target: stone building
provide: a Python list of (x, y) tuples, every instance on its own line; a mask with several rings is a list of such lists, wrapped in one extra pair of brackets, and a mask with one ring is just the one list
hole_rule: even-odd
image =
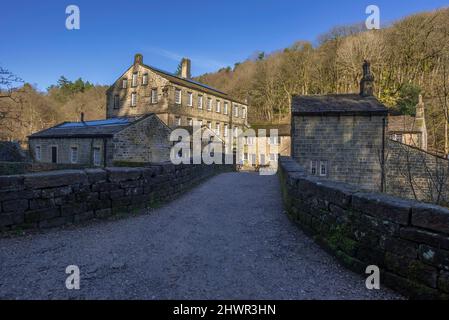
[(29, 137), (29, 143), (30, 151), (35, 161), (44, 163), (75, 164), (90, 166), (111, 166), (114, 161), (153, 162), (161, 162), (170, 160), (170, 151), (172, 145), (169, 140), (171, 129), (167, 126), (153, 113), (142, 116), (109, 118), (105, 120), (72, 122), (65, 122), (54, 127), (35, 133)]
[(360, 94), (352, 94), (321, 95), (307, 96), (294, 96), (292, 102), (292, 157), (296, 160), (313, 175), (327, 178), (332, 180), (356, 184), (368, 190), (379, 191), (383, 186), (382, 165), (384, 161), (385, 149), (385, 137), (388, 109), (373, 96), (373, 84), (374, 78), (370, 71), (370, 64), (365, 61), (363, 68), (363, 77), (360, 84)]
[[(290, 124), (269, 124), (267, 125), (251, 125), (250, 129), (254, 130), (255, 137), (247, 136), (244, 137), (244, 145), (243, 154), (241, 155), (243, 167), (256, 167), (272, 165), (278, 161), (278, 156), (291, 156), (291, 138), (290, 134), (291, 128)], [(271, 134), (272, 130), (277, 130), (277, 136)]]
[(425, 109), (421, 94), (419, 97), (419, 102), (416, 107), (416, 114), (414, 117), (409, 115), (390, 115), (388, 119), (388, 136), (393, 140), (415, 147), (422, 149), (426, 151), (428, 146), (427, 141), (427, 131), (425, 117)]
[(136, 54), (133, 63), (114, 83), (107, 91), (107, 118), (131, 116), (154, 113), (166, 124), (172, 128), (183, 126), (191, 126), (195, 120), (215, 131), (222, 139), (231, 133), (236, 133), (238, 129), (243, 130), (247, 127), (247, 121), (248, 107), (246, 103), (233, 99), (225, 93), (195, 81), (191, 79), (190, 60), (183, 58), (180, 76), (144, 64), (142, 54)]

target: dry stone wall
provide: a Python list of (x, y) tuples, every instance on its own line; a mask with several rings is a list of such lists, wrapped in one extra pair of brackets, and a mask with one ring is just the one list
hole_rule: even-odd
[(449, 299), (449, 209), (379, 193), (361, 193), (359, 188), (348, 184), (330, 181), (309, 176), (303, 168), (291, 158), (281, 157), (279, 173), (285, 205), (290, 218), (339, 259), (343, 264), (357, 272), (364, 274), (368, 265), (376, 265), (381, 269), (380, 278), (381, 285), (388, 286), (411, 298), (434, 299), (432, 298)]
[(102, 169), (64, 170), (20, 175), (0, 176), (0, 231), (9, 230), (17, 228), (45, 228), (80, 222), (95, 218), (105, 218), (113, 215), (156, 206), (173, 198), (205, 179), (220, 172), (234, 170), (232, 165), (174, 165), (170, 163), (163, 163), (142, 168), (132, 168), (114, 167)]

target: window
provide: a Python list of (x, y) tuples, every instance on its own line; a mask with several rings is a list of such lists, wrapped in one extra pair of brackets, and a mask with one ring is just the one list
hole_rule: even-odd
[(207, 100), (207, 110), (210, 111), (212, 110), (212, 100), (213, 99), (209, 98)]
[(78, 148), (74, 146), (72, 147), (71, 148), (70, 159), (72, 164), (77, 163), (78, 163)]
[(253, 137), (248, 137), (246, 138), (247, 142), (247, 145), (254, 145), (254, 142), (255, 138)]
[(260, 154), (260, 163), (261, 165), (265, 165), (266, 163), (266, 161), (265, 154)]
[(198, 105), (198, 109), (202, 109), (203, 107), (203, 96), (201, 95), (198, 96), (198, 102), (197, 100)]
[(238, 127), (233, 127), (233, 131), (234, 137), (238, 137)]
[(242, 118), (246, 118), (246, 107), (243, 107), (242, 110)]
[(220, 123), (216, 123), (216, 134), (219, 135), (220, 135)]
[(137, 105), (137, 95), (134, 91), (131, 96), (131, 106), (134, 107)]
[(93, 150), (93, 162), (95, 166), (100, 166), (101, 164), (101, 149), (98, 147), (94, 147)]
[(212, 126), (210, 121), (207, 122), (207, 127), (210, 129), (212, 129)]
[(132, 87), (136, 87), (137, 85), (138, 75), (137, 73), (133, 73), (132, 78)]
[(312, 175), (316, 175), (317, 173), (317, 161), (311, 161), (311, 173)]
[(35, 147), (35, 159), (38, 161), (42, 160), (41, 159), (41, 146), (39, 145)]
[(175, 89), (175, 103), (180, 105), (182, 101), (182, 99), (181, 90), (179, 89)]
[(120, 105), (120, 100), (119, 95), (115, 95), (114, 97), (113, 106), (114, 109), (119, 109)]
[(228, 135), (228, 124), (224, 124), (224, 137), (227, 137)]
[(191, 118), (187, 118), (188, 125), (191, 126), (193, 125), (193, 119)]
[(58, 147), (56, 146), (52, 146), (51, 149), (51, 162), (54, 163), (58, 163)]
[(244, 153), (243, 155), (243, 159), (244, 161), (248, 161), (248, 153)]
[(239, 113), (238, 110), (238, 106), (236, 105), (234, 105), (234, 117), (238, 117)]
[(175, 118), (175, 123), (177, 126), (181, 126), (181, 117), (177, 116)]
[(216, 105), (216, 112), (219, 113), (221, 112), (221, 101), (217, 100)]
[(147, 85), (148, 83), (148, 74), (143, 74), (142, 79), (142, 85)]
[(226, 116), (228, 113), (228, 102), (224, 102), (223, 114), (224, 113)]
[(202, 127), (203, 125), (203, 120), (202, 119), (198, 119), (199, 126)]
[(127, 88), (128, 84), (128, 79), (123, 79), (122, 82), (122, 88), (125, 89)]
[(157, 88), (153, 88), (151, 92), (151, 102), (152, 104), (156, 104), (158, 101), (158, 95)]
[(277, 154), (273, 153), (270, 153), (270, 161), (272, 162), (276, 162), (277, 160)]
[(327, 162), (325, 161), (320, 161), (320, 176), (326, 176), (327, 174)]
[(270, 136), (269, 139), (269, 141), (268, 141), (270, 145), (278, 145), (279, 143), (279, 136)]
[(193, 94), (192, 92), (188, 92), (188, 106), (191, 107), (193, 106)]
[(256, 165), (256, 154), (251, 154), (251, 163), (252, 165)]

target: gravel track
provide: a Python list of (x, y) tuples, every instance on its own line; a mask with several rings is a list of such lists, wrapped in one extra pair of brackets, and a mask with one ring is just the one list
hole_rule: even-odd
[[(397, 299), (402, 297), (389, 290), (366, 290), (364, 278), (340, 266), (333, 257), (324, 251), (294, 225), (289, 220), (283, 211), (279, 185), (277, 176), (260, 176), (254, 173), (226, 173), (214, 177), (176, 200), (147, 214), (114, 221), (102, 221), (65, 229), (56, 229), (20, 237), (0, 239), (0, 298), (5, 299)], [(66, 290), (65, 285), (65, 268), (69, 265), (78, 265), (81, 273), (81, 290)]]

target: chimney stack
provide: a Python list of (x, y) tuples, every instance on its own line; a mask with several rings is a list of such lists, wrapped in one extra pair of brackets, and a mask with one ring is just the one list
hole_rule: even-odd
[(84, 122), (84, 112), (81, 112), (80, 117), (81, 122)]
[(140, 64), (140, 65), (143, 64), (143, 55), (139, 53), (137, 53), (136, 55), (135, 53), (134, 62), (135, 65)]
[(371, 73), (370, 69), (370, 65), (369, 61), (365, 60), (363, 66), (363, 74), (362, 78), (360, 82), (360, 95), (364, 97), (369, 96), (373, 96), (374, 90), (374, 77)]
[(190, 79), (191, 77), (191, 63), (190, 59), (186, 58), (183, 58), (181, 62), (181, 77), (186, 79)]

